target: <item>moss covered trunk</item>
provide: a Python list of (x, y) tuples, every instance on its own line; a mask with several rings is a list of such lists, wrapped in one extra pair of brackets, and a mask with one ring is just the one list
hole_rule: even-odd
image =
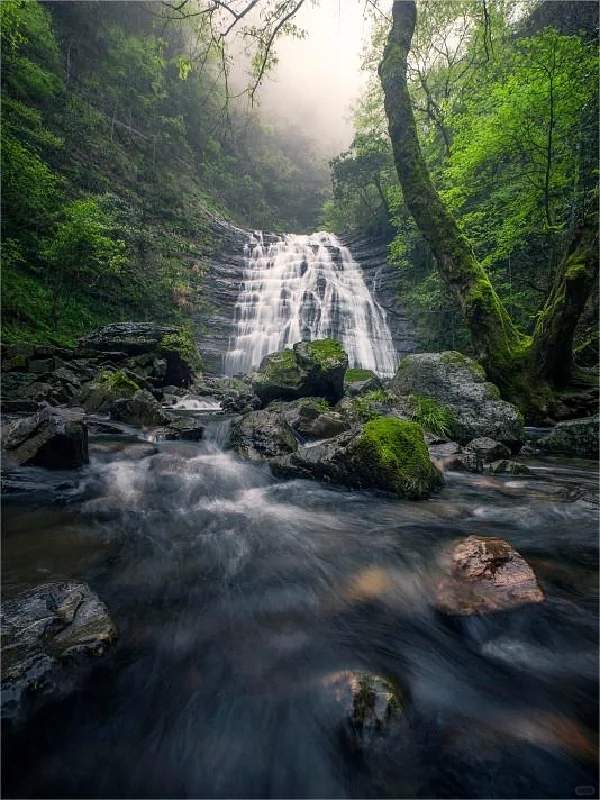
[[(552, 400), (552, 386), (567, 383), (572, 365), (572, 355), (555, 357), (551, 352), (561, 338), (560, 329), (565, 329), (567, 334), (560, 347), (571, 348), (574, 328), (592, 283), (587, 274), (589, 267), (589, 244), (585, 244), (587, 255), (579, 248), (565, 264), (551, 297), (545, 307), (534, 340), (518, 331), (491, 283), (488, 274), (475, 257), (469, 244), (435, 189), (421, 151), (408, 87), (407, 64), (417, 12), (414, 0), (393, 0), (392, 25), (379, 69), (395, 164), (406, 204), (435, 257), (440, 275), (458, 299), (471, 335), (476, 357), (481, 361), (490, 379), (498, 384), (504, 396), (516, 403), (530, 416), (540, 418), (548, 415)], [(585, 269), (579, 269), (582, 257)]]
[(575, 329), (593, 285), (598, 269), (598, 239), (596, 227), (590, 222), (576, 231), (571, 248), (557, 272), (551, 293), (538, 319), (534, 334), (532, 356), (532, 366), (540, 378), (559, 388), (567, 386), (572, 378), (574, 368), (573, 355), (573, 340)]

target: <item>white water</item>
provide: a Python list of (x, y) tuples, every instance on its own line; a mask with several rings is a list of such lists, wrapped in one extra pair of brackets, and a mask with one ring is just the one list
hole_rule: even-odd
[(277, 242), (266, 245), (261, 232), (256, 232), (245, 249), (246, 264), (243, 283), (236, 305), (237, 333), (225, 357), (226, 374), (246, 373), (257, 367), (266, 354), (279, 351), (303, 339), (335, 338), (341, 341), (348, 355), (350, 366), (373, 370), (383, 377), (392, 377), (398, 360), (384, 310), (372, 297), (364, 281), (361, 270), (348, 249), (341, 244), (335, 235), (324, 232), (307, 235), (287, 235)]

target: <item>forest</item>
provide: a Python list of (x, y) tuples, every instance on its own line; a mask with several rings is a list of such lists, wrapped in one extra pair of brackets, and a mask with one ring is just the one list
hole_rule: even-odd
[(599, 5), (593, 0), (1, 0), (1, 567), (0, 651), (1, 791), (5, 798), (545, 798), (598, 797), (598, 455)]

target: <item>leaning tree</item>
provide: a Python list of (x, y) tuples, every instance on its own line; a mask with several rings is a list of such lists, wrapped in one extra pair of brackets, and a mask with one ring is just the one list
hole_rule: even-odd
[(544, 418), (551, 415), (559, 393), (568, 387), (589, 381), (575, 365), (573, 357), (573, 339), (576, 326), (591, 291), (598, 269), (597, 207), (585, 209), (577, 225), (568, 252), (556, 271), (552, 288), (540, 313), (533, 334), (527, 336), (517, 328), (494, 288), (485, 269), (477, 260), (470, 245), (433, 185), (419, 142), (408, 84), (408, 61), (417, 18), (417, 6), (415, 0), (393, 0), (391, 27), (379, 69), (394, 159), (405, 203), (435, 257), (440, 276), (457, 298), (470, 333), (476, 356), (482, 363), (490, 379), (498, 384), (504, 396), (515, 402), (532, 418)]

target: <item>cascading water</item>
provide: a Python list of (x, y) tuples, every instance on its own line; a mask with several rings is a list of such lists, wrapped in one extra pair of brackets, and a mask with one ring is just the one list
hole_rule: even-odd
[(334, 234), (321, 232), (310, 235), (288, 235), (270, 244), (265, 244), (262, 233), (257, 231), (245, 248), (246, 264), (243, 283), (236, 305), (237, 332), (225, 357), (225, 372), (231, 375), (248, 371), (258, 366), (266, 354), (279, 351), (303, 339), (335, 338), (341, 341), (348, 355), (350, 366), (373, 370), (384, 378), (393, 375), (398, 360), (384, 310), (372, 297), (366, 285), (360, 267)]

